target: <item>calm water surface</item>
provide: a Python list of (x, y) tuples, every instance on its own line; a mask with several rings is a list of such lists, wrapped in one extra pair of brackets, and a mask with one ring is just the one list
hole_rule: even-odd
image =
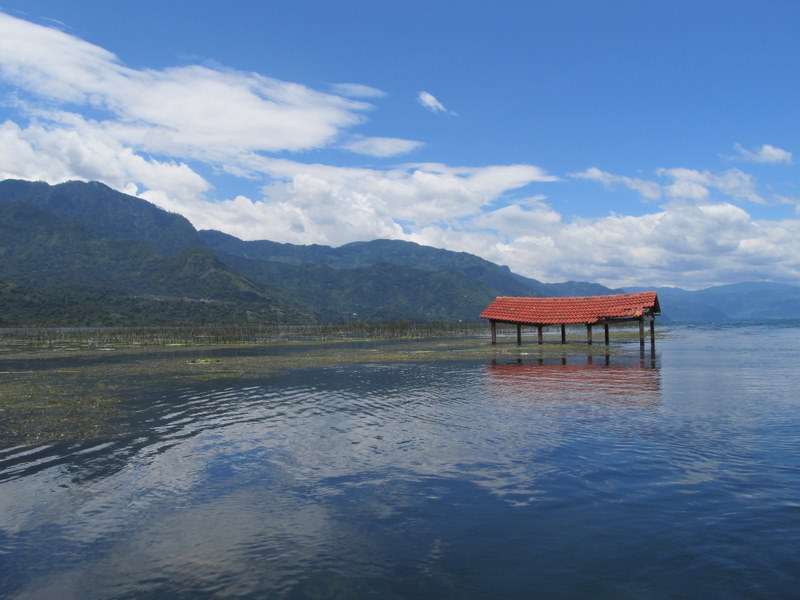
[(731, 328), (674, 329), (658, 344), (656, 356), (641, 359), (637, 342), (609, 358), (535, 359), (535, 345), (519, 360), (357, 365), (288, 371), (252, 379), (132, 387), (124, 393), (125, 433), (97, 441), (9, 447), (0, 440), (0, 598), (82, 598), (800, 598), (800, 382), (797, 375), (800, 327), (751, 326)]

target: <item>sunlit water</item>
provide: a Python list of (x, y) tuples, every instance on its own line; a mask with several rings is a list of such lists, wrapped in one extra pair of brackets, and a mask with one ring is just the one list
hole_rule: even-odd
[(575, 355), (561, 359), (364, 365), (286, 371), (258, 379), (131, 389), (125, 400), (127, 434), (98, 442), (6, 447), (0, 440), (0, 598), (126, 598), (787, 598), (800, 596), (800, 383), (797, 375), (800, 328), (755, 326), (715, 329), (674, 329), (643, 359), (635, 342), (608, 359)]

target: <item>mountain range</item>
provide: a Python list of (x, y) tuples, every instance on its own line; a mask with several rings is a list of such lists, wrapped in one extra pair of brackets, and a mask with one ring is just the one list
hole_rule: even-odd
[[(542, 283), (471, 254), (444, 250), (396, 240), (375, 240), (336, 247), (242, 240), (217, 230), (196, 230), (187, 219), (96, 182), (69, 182), (55, 185), (39, 182), (0, 180), (0, 326), (57, 326), (255, 324), (367, 321), (477, 321), (480, 310), (496, 296), (582, 296), (624, 292), (589, 282)], [(691, 291), (670, 288), (657, 288), (665, 320), (700, 320), (800, 318), (800, 287), (765, 283), (748, 283)]]

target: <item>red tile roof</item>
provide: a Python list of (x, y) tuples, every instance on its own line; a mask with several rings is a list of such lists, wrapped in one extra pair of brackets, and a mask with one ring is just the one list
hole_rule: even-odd
[(579, 323), (597, 323), (598, 321), (620, 319), (635, 319), (646, 314), (656, 314), (661, 312), (656, 292), (640, 292), (634, 293), (580, 297), (498, 297), (483, 310), (479, 317), (495, 321), (536, 325)]

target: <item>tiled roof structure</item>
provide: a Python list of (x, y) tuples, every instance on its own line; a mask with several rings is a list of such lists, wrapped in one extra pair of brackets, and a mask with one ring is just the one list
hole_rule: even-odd
[(660, 308), (656, 292), (640, 292), (634, 293), (580, 297), (498, 297), (483, 310), (479, 317), (499, 322), (540, 325), (580, 323), (592, 324), (609, 320), (637, 319), (643, 315), (660, 313)]

